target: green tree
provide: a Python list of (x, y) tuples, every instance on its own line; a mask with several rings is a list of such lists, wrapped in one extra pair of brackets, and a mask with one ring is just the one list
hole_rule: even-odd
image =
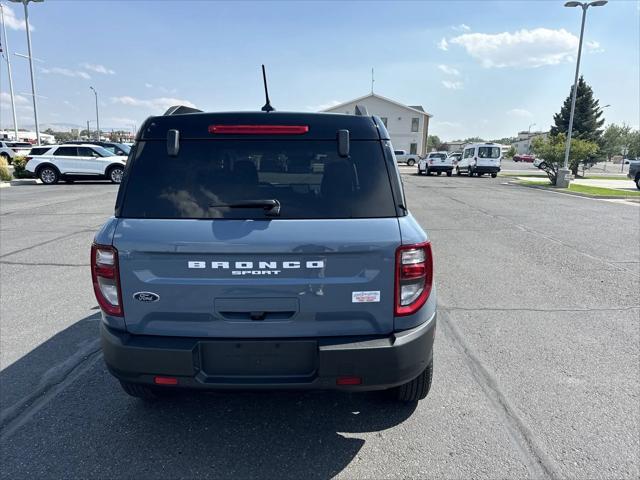
[[(563, 167), (565, 154), (566, 138), (564, 134), (559, 134), (555, 136), (551, 135), (547, 138), (538, 137), (533, 139), (531, 150), (538, 158), (545, 159), (541, 167), (547, 174), (552, 184), (555, 184), (559, 167)], [(595, 156), (599, 149), (598, 145), (594, 142), (572, 138), (569, 160), (569, 167), (574, 175), (577, 175), (580, 163), (587, 163)]]
[(508, 158), (512, 158), (516, 155), (517, 151), (515, 147), (515, 146), (512, 145), (507, 152), (506, 155)]
[(482, 138), (478, 137), (470, 137), (464, 140), (465, 143), (475, 143), (484, 142), (486, 141)]
[(438, 136), (436, 135), (428, 135), (427, 140), (427, 149), (428, 151), (439, 150), (442, 144), (442, 142)]
[[(599, 100), (595, 99), (592, 88), (585, 82), (582, 76), (578, 80), (574, 120), (572, 131), (572, 137), (575, 138), (599, 143), (603, 132), (602, 127), (604, 123), (603, 112), (599, 105)], [(570, 117), (570, 113), (572, 100), (573, 85), (570, 90), (569, 95), (565, 100), (560, 112), (554, 115), (554, 124), (551, 128), (550, 132), (553, 137), (559, 134), (567, 134)]]
[(614, 124), (610, 124), (606, 128), (602, 137), (601, 145), (601, 149), (608, 159), (616, 155), (625, 155), (632, 158), (640, 156), (640, 131), (634, 130), (628, 125), (624, 124), (620, 125)]

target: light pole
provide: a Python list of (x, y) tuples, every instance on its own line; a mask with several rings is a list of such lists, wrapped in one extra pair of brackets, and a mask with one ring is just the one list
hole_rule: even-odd
[(94, 92), (95, 98), (96, 119), (97, 139), (97, 141), (100, 141), (100, 131), (99, 120), (98, 99), (98, 93), (94, 87), (90, 86), (89, 88)]
[(603, 6), (607, 4), (609, 0), (596, 0), (598, 1), (586, 2), (570, 1), (565, 3), (565, 7), (582, 7), (582, 17), (578, 51), (575, 75), (572, 93), (572, 98), (569, 123), (565, 151), (564, 166), (560, 169), (556, 178), (556, 186), (566, 188), (569, 186), (569, 174), (568, 163), (570, 152), (572, 133), (577, 92), (577, 88), (582, 48), (587, 9), (591, 7)]
[(533, 123), (529, 125), (528, 130), (529, 135), (531, 132), (531, 128), (534, 126), (536, 126), (536, 123)]
[(12, 73), (10, 59), (10, 53), (9, 49), (5, 23), (4, 16), (4, 9), (1, 3), (0, 5), (0, 17), (2, 25), (2, 30), (4, 37), (4, 47), (6, 50), (5, 52), (8, 72), (8, 76), (10, 91), (11, 103), (13, 119), (14, 135), (14, 140), (19, 142), (18, 133), (17, 118), (16, 114), (15, 99), (13, 85)]
[(32, 51), (30, 28), (28, 16), (28, 2), (42, 2), (45, 0), (10, 0), (11, 2), (18, 3), (22, 3), (24, 8), (24, 12), (27, 40), (31, 83), (35, 126), (37, 142), (37, 145), (41, 145), (40, 133), (38, 121), (37, 104), (37, 99), (35, 81), (33, 64)]

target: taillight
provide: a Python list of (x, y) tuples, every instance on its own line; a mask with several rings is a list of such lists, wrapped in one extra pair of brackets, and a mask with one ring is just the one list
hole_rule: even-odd
[(309, 125), (210, 125), (208, 128), (209, 133), (216, 134), (243, 134), (266, 135), (299, 135), (309, 133)]
[(25, 160), (26, 162), (30, 161), (32, 158), (33, 157), (27, 156), (26, 155)]
[(429, 297), (433, 283), (433, 261), (430, 241), (425, 243), (402, 246), (397, 249), (396, 254), (395, 297), (395, 316), (403, 316), (413, 314), (421, 308)]
[(116, 249), (110, 246), (106, 246), (93, 244), (91, 248), (91, 269), (93, 285), (96, 298), (101, 308), (106, 314), (114, 316), (123, 316), (122, 299), (118, 266), (118, 253)]

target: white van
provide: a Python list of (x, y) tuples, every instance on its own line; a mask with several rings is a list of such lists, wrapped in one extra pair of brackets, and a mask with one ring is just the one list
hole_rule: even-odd
[(457, 175), (461, 175), (464, 172), (470, 174), (468, 176), (488, 174), (495, 178), (500, 170), (502, 156), (500, 144), (486, 142), (488, 143), (477, 143), (465, 145), (462, 156), (458, 162), (456, 168)]

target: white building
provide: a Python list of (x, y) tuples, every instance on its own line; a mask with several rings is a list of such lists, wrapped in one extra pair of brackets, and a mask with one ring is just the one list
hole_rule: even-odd
[(514, 146), (517, 154), (531, 154), (531, 145), (532, 141), (536, 138), (542, 138), (546, 139), (550, 132), (544, 132), (538, 131), (534, 132), (522, 131), (518, 132), (517, 141), (512, 144), (513, 148)]
[[(17, 141), (22, 142), (28, 142), (34, 144), (37, 142), (37, 136), (35, 131), (18, 130), (18, 137)], [(0, 130), (0, 139), (5, 140), (15, 140), (15, 134), (14, 130)], [(41, 143), (47, 145), (56, 143), (55, 138), (53, 135), (46, 134), (41, 132), (40, 137)]]
[(354, 114), (356, 105), (362, 105), (366, 107), (370, 115), (375, 115), (380, 117), (386, 126), (395, 150), (405, 150), (410, 153), (424, 156), (427, 152), (427, 141), (429, 122), (432, 115), (424, 111), (423, 106), (408, 106), (376, 94), (371, 94), (337, 105), (325, 110), (324, 112)]

